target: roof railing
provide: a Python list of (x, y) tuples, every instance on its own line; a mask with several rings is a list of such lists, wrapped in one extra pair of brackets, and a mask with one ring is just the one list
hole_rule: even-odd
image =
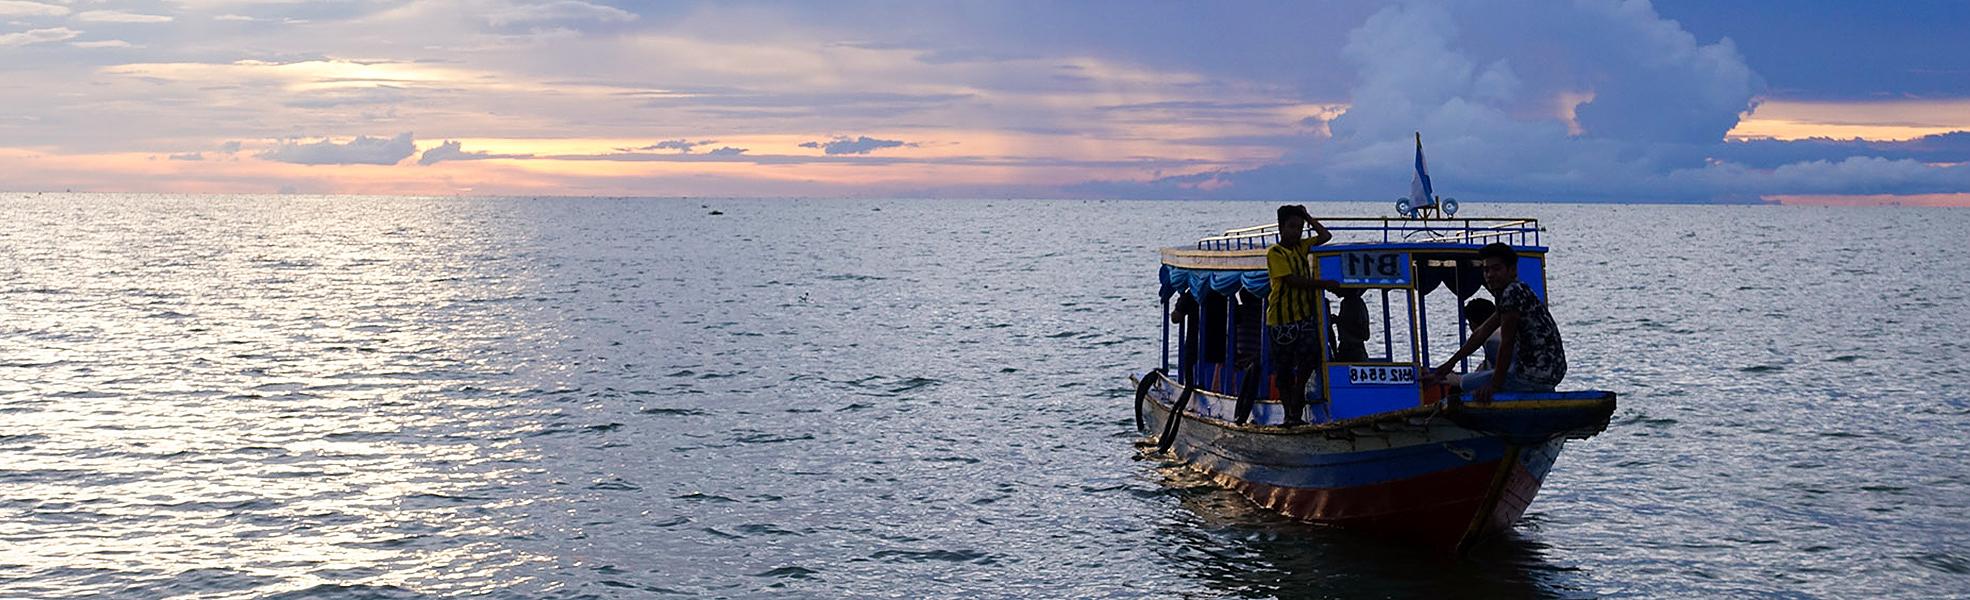
[[(1536, 219), (1472, 218), (1410, 219), (1397, 217), (1336, 217), (1319, 219), (1335, 237), (1335, 242), (1371, 242), (1378, 234), (1382, 243), (1470, 243), (1500, 241), (1519, 246), (1541, 246), (1541, 234), (1544, 230)], [(1203, 238), (1196, 243), (1196, 250), (1239, 250), (1267, 248), (1278, 241), (1277, 224), (1268, 224), (1225, 230), (1222, 234)], [(1311, 235), (1310, 227), (1302, 234)]]

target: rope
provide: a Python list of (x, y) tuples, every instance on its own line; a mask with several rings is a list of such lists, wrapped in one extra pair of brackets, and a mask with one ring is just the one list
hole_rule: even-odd
[(1259, 390), (1263, 383), (1260, 380), (1262, 372), (1255, 363), (1243, 371), (1243, 380), (1235, 408), (1235, 422), (1242, 424), (1247, 422), (1255, 405)]
[(1139, 382), (1134, 397), (1134, 405), (1135, 423), (1139, 433), (1146, 433), (1146, 424), (1143, 409), (1143, 402), (1147, 394), (1158, 378), (1168, 378), (1161, 368), (1149, 371)]
[(1164, 432), (1159, 441), (1158, 452), (1168, 452), (1174, 443), (1176, 434), (1180, 425), (1184, 409), (1196, 390), (1195, 384), (1185, 386), (1171, 410)]

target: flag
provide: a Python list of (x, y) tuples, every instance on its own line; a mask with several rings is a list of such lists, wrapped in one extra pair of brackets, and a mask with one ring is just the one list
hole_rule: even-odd
[(1411, 192), (1411, 206), (1418, 208), (1434, 205), (1434, 195), (1430, 178), (1427, 172), (1420, 137), (1420, 132), (1416, 132), (1415, 176), (1412, 181)]

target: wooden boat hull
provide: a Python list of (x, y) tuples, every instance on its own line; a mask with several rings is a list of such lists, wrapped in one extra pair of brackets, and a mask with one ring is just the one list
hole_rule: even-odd
[[(1294, 427), (1240, 424), (1214, 417), (1228, 398), (1213, 395), (1188, 404), (1173, 439), (1164, 441), (1175, 456), (1260, 505), (1293, 518), (1404, 539), (1442, 548), (1461, 548), (1508, 529), (1529, 507), (1569, 436), (1582, 437), (1598, 430), (1531, 438), (1518, 431), (1510, 435), (1468, 429), (1430, 407), (1322, 425)], [(1182, 389), (1160, 378), (1147, 387), (1141, 404), (1150, 434), (1159, 438)], [(1611, 414), (1611, 394), (1605, 406)]]

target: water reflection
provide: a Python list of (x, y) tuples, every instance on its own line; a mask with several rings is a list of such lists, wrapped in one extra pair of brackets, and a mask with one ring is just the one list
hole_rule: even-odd
[(1592, 596), (1569, 578), (1569, 571), (1548, 561), (1544, 544), (1519, 534), (1493, 539), (1463, 558), (1344, 530), (1302, 523), (1272, 513), (1186, 467), (1166, 463), (1155, 471), (1186, 513), (1158, 524), (1160, 559), (1187, 573), (1202, 587), (1228, 596), (1258, 598), (1338, 598), (1370, 596), (1396, 598), (1482, 597), (1489, 598), (1563, 598)]
[(469, 393), (472, 383), (499, 390), (505, 371), (474, 368), (525, 319), (516, 311), (453, 303), (524, 283), (524, 272), (491, 272), (478, 259), (519, 238), (487, 205), (437, 200), (370, 203), (348, 198), (202, 198), (77, 196), (8, 203), (7, 215), (49, 225), (0, 231), (0, 306), (9, 317), (9, 334), (0, 338), (0, 424), (11, 460), (2, 475), (10, 517), (0, 529), (0, 562), (26, 570), (25, 582), (9, 588), (27, 594), (247, 595), (346, 583), (470, 592), (503, 588), (502, 567), (537, 560), (492, 542), (526, 529), (496, 508), (530, 449), (487, 440), (500, 427), (473, 417), (532, 410), (516, 397)]

